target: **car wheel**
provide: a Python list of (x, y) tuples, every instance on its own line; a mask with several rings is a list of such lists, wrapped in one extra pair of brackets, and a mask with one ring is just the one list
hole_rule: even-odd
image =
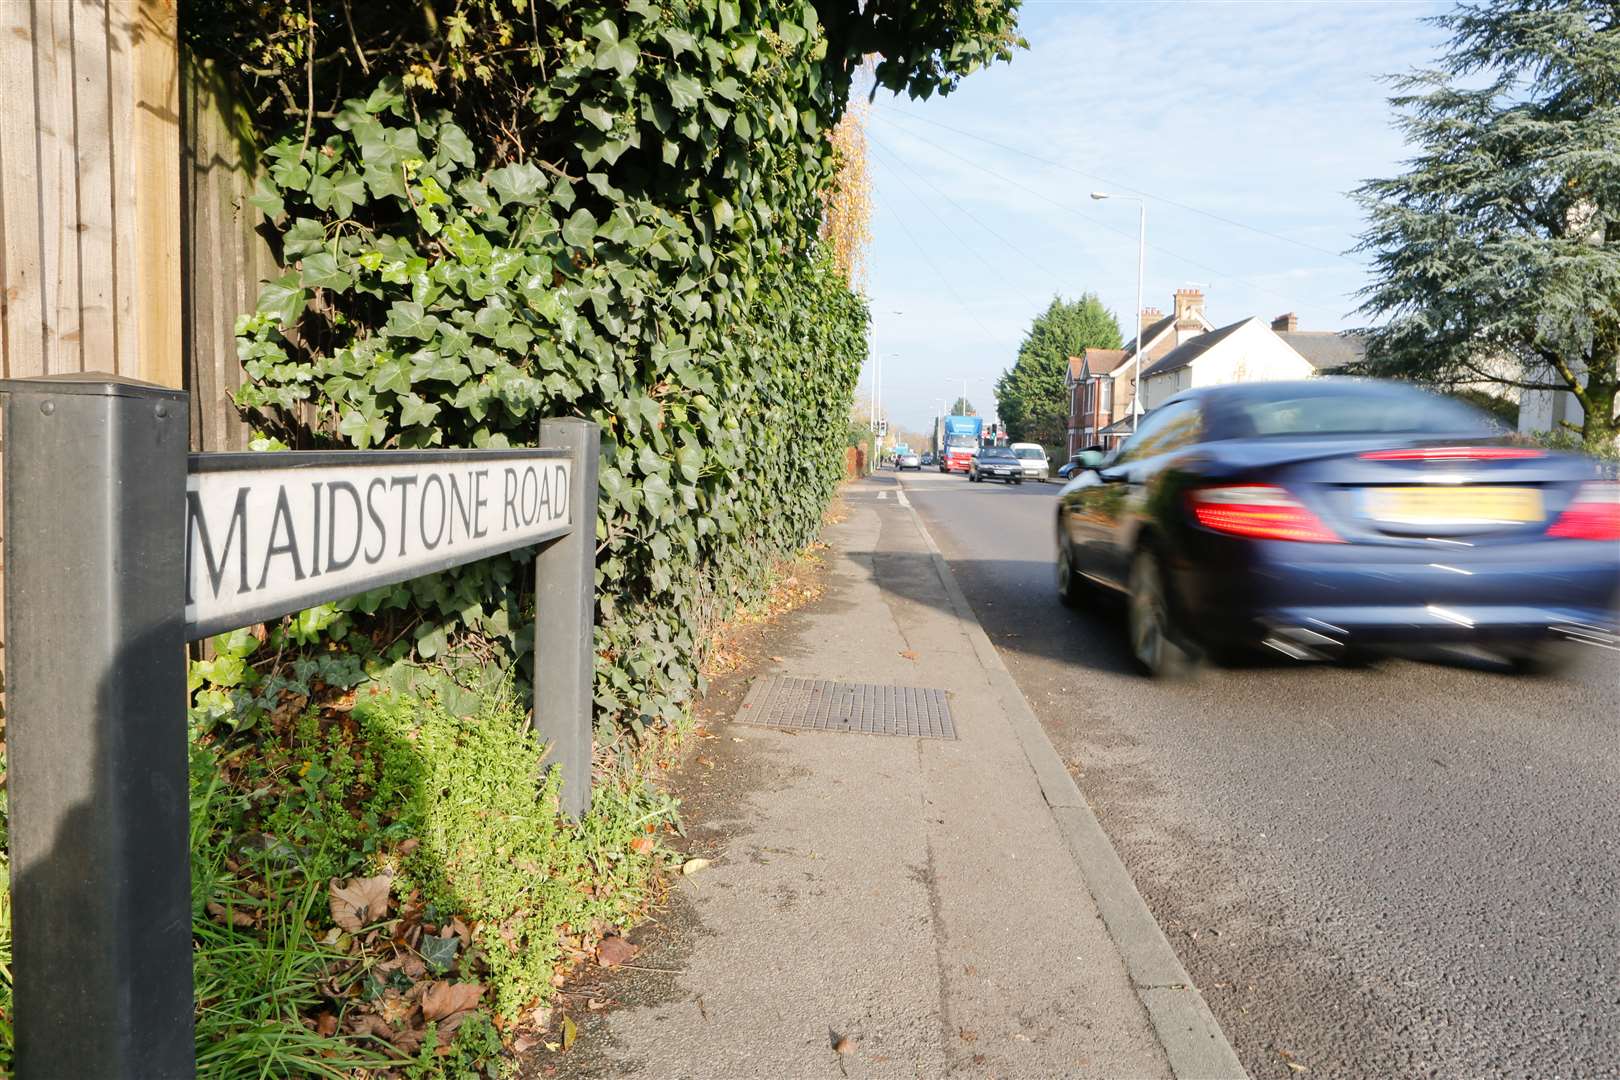
[(1172, 621), (1161, 560), (1151, 548), (1142, 548), (1135, 554), (1130, 569), (1127, 612), (1129, 641), (1133, 657), (1143, 673), (1155, 678), (1175, 678), (1189, 674), (1192, 665), (1190, 655), (1179, 643)]
[(1083, 607), (1086, 597), (1087, 587), (1084, 577), (1074, 568), (1073, 555), (1068, 538), (1060, 526), (1059, 531), (1056, 567), (1057, 586), (1060, 599), (1064, 605), (1073, 608)]

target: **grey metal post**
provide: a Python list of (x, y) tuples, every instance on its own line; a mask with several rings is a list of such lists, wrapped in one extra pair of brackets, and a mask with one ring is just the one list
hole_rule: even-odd
[(188, 419), (185, 393), (108, 375), (91, 373), (0, 382), (5, 424), (6, 640), (14, 955), (16, 1069), (18, 1076), (139, 1080), (194, 1076), (183, 566)]
[(534, 659), (534, 727), (550, 748), (550, 760), (562, 773), (561, 806), (565, 814), (577, 819), (590, 808), (593, 722), (595, 529), (598, 495), (597, 473), (600, 434), (597, 425), (570, 417), (542, 421), (540, 447), (569, 450), (573, 460), (568, 497), (572, 526), (567, 534), (541, 547), (536, 559), (536, 617)]

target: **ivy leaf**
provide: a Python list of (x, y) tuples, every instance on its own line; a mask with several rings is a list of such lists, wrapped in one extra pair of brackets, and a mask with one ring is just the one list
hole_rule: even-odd
[(300, 276), (302, 285), (307, 288), (323, 288), (340, 291), (348, 288), (352, 282), (351, 275), (339, 269), (335, 255), (328, 252), (317, 252), (306, 257), (301, 261)]
[(593, 104), (585, 104), (580, 108), (581, 115), (589, 122), (603, 132), (607, 132), (612, 128), (614, 120), (613, 114), (604, 108)]
[(534, 205), (546, 190), (545, 176), (537, 167), (527, 161), (493, 170), (487, 175), (487, 182), (503, 205), (514, 202), (526, 205)]
[(614, 69), (621, 78), (629, 76), (637, 67), (639, 60), (639, 50), (633, 42), (620, 40), (610, 43), (604, 43), (598, 48), (593, 65), (599, 70)]
[(307, 297), (296, 271), (291, 271), (265, 284), (260, 291), (257, 306), (259, 312), (273, 320), (274, 324), (280, 326), (289, 326), (297, 322), (304, 309)]
[(665, 78), (665, 85), (670, 94), (671, 102), (677, 109), (686, 110), (694, 108), (702, 96), (701, 86), (695, 79), (687, 75), (678, 73)]
[(424, 340), (430, 339), (437, 333), (440, 323), (436, 316), (425, 314), (422, 304), (409, 301), (399, 301), (390, 306), (385, 329), (386, 334), (396, 337), (409, 337)]
[(406, 427), (429, 424), (440, 413), (440, 405), (426, 401), (414, 393), (406, 393), (401, 400), (401, 411), (399, 423)]
[(597, 221), (588, 209), (580, 208), (572, 214), (562, 228), (562, 239), (573, 247), (584, 248), (589, 246), (597, 228)]
[(249, 203), (260, 210), (268, 218), (278, 218), (286, 211), (282, 194), (267, 176), (262, 175), (256, 180), (254, 192), (248, 199)]
[(689, 31), (676, 27), (660, 28), (659, 35), (669, 46), (671, 50), (671, 57), (676, 58), (685, 52), (696, 52), (695, 38)]
[(711, 216), (716, 227), (722, 229), (728, 228), (733, 224), (735, 216), (733, 208), (728, 200), (721, 198), (715, 198), (711, 203)]
[(379, 444), (387, 437), (387, 424), (380, 418), (368, 420), (358, 411), (352, 409), (345, 412), (339, 424), (340, 433), (359, 449), (366, 449), (369, 445)]
[(476, 154), (470, 139), (458, 125), (446, 121), (440, 125), (437, 135), (438, 149), (435, 160), (454, 162), (463, 166), (473, 166), (476, 162)]

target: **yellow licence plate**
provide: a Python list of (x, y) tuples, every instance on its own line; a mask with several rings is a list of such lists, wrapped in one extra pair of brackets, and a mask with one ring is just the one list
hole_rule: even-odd
[(1545, 520), (1541, 492), (1535, 488), (1486, 486), (1426, 486), (1422, 487), (1390, 487), (1370, 489), (1367, 493), (1368, 515), (1383, 522), (1413, 525), (1484, 525), (1534, 523)]

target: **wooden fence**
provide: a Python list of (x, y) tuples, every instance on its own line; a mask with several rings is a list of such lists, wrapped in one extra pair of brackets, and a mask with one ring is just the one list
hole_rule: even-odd
[[(256, 232), (262, 218), (248, 203), (256, 160), (246, 125), (216, 75), (203, 64), (183, 63), (177, 37), (177, 0), (0, 0), (0, 378), (105, 370), (192, 392), (191, 441), (195, 450), (245, 449), (248, 433), (228, 397), (242, 382), (232, 332), (236, 315), (252, 309), (260, 283), (277, 273), (270, 248)], [(4, 536), (0, 534), (0, 607), (3, 611)]]

